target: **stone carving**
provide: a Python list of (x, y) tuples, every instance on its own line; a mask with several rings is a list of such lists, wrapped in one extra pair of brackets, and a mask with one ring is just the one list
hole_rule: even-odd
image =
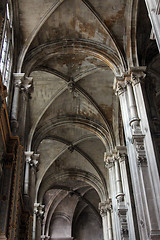
[(115, 78), (114, 89), (117, 94), (119, 95), (123, 94), (126, 90), (126, 85), (124, 79), (124, 77), (122, 76), (118, 76), (116, 77)]
[(40, 204), (41, 203), (34, 203), (34, 214), (37, 214), (35, 215), (41, 219), (43, 219), (44, 215), (44, 210), (45, 206)]
[(73, 79), (71, 78), (68, 83), (68, 91), (72, 93), (73, 92), (75, 91), (75, 83)]
[(127, 207), (126, 209), (125, 205), (122, 204), (119, 206), (118, 213), (120, 219), (121, 229), (121, 239), (129, 239), (128, 223), (127, 222)]
[(107, 212), (112, 210), (112, 208), (111, 199), (107, 199), (107, 201), (105, 202), (100, 202), (99, 205), (100, 215), (103, 217), (107, 215)]
[(106, 153), (105, 151), (104, 155), (104, 159), (105, 167), (109, 169), (110, 168), (114, 166), (114, 160), (113, 156), (109, 153)]
[(34, 152), (30, 151), (32, 152), (28, 151), (27, 151), (25, 152), (24, 153), (26, 157), (26, 163), (29, 163), (31, 166), (32, 160), (31, 156), (32, 156)]
[(25, 152), (26, 159), (26, 163), (29, 163), (30, 166), (33, 167), (37, 168), (39, 163), (40, 154), (34, 154), (34, 152), (30, 151), (32, 152)]
[(31, 77), (25, 77), (22, 81), (21, 88), (19, 89), (23, 92), (24, 92), (30, 97), (31, 92), (33, 89), (33, 78)]
[(44, 240), (49, 240), (50, 238), (50, 236), (45, 235), (41, 235), (41, 239)]
[(144, 145), (144, 140), (145, 134), (144, 136), (141, 132), (140, 134), (133, 134), (133, 140), (135, 144), (137, 157), (137, 162), (138, 166), (147, 166), (147, 161)]
[(146, 76), (145, 72), (146, 68), (145, 66), (140, 66), (142, 67), (135, 67), (131, 68), (131, 72), (132, 80), (133, 84), (135, 85), (139, 83), (143, 83), (144, 81), (145, 76)]

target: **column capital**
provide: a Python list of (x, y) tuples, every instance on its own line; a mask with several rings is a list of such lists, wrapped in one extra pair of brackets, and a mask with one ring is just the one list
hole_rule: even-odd
[(110, 168), (114, 166), (114, 158), (112, 154), (105, 152), (104, 155), (104, 159), (105, 167), (109, 169)]
[(34, 168), (37, 169), (39, 164), (40, 156), (40, 154), (33, 154), (32, 157), (32, 163)]
[(41, 235), (41, 239), (45, 240), (49, 240), (50, 238), (50, 236), (45, 235)]
[(116, 159), (120, 161), (118, 162), (122, 162), (126, 160), (127, 155), (127, 151), (126, 146), (116, 146), (116, 147), (113, 154), (114, 154)]
[(116, 94), (120, 96), (122, 94), (126, 91), (126, 87), (124, 79), (125, 79), (124, 76), (115, 76), (114, 81), (113, 89), (115, 90)]
[(45, 205), (43, 205), (39, 203), (34, 203), (34, 214), (36, 214), (36, 216), (41, 218), (42, 219), (44, 215), (44, 211)]
[(28, 93), (31, 89), (31, 88), (33, 85), (33, 78), (31, 77), (27, 77), (23, 78), (21, 86), (21, 90), (24, 91), (26, 91)]
[(14, 86), (17, 87), (19, 87), (20, 88), (25, 75), (25, 73), (13, 73), (14, 82)]
[(29, 163), (30, 164), (32, 160), (31, 157), (32, 156), (34, 152), (32, 151), (26, 151), (24, 152), (26, 159), (26, 163)]
[(112, 210), (112, 206), (111, 199), (108, 199), (104, 202), (100, 202), (99, 205), (100, 215), (103, 217), (107, 215), (107, 212)]
[(144, 136), (141, 132), (140, 134), (133, 134), (133, 139), (136, 147), (137, 161), (138, 166), (148, 167), (147, 166), (147, 159), (145, 150), (144, 145), (144, 140), (145, 134)]
[(124, 204), (120, 204), (118, 208), (118, 214), (120, 219), (121, 231), (121, 235), (123, 239), (127, 239), (126, 238), (128, 239), (129, 232), (128, 231), (128, 227), (127, 216), (127, 212), (128, 210)]
[(145, 70), (146, 72), (146, 66), (141, 66), (139, 67), (132, 67), (130, 68), (131, 72), (132, 79), (131, 79), (134, 85), (138, 84), (139, 83), (143, 83), (144, 79), (146, 75)]

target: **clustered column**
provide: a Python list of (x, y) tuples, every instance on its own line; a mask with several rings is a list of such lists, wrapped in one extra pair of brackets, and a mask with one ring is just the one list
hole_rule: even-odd
[[(156, 206), (154, 199), (152, 184), (152, 179), (150, 173), (150, 169), (148, 166), (148, 156), (145, 148), (146, 148), (148, 143), (145, 141), (146, 137), (145, 132), (147, 128), (149, 133), (149, 123), (147, 126), (147, 116), (143, 96), (140, 85), (140, 81), (144, 78), (145, 74), (143, 73), (144, 69), (131, 69), (132, 73), (124, 76), (124, 79), (120, 80), (120, 82), (117, 78), (117, 90), (120, 101), (123, 122), (126, 141), (127, 148), (129, 157), (129, 162), (130, 168), (136, 207), (137, 213), (138, 225), (141, 239), (147, 239), (149, 234), (152, 240), (155, 236), (159, 236), (159, 228), (157, 219)], [(149, 152), (152, 148), (152, 142), (151, 138), (148, 133), (147, 137), (150, 141), (150, 146), (148, 145)], [(138, 107), (136, 106), (138, 101)], [(141, 118), (140, 120), (139, 115)], [(152, 219), (152, 221), (149, 220)]]
[[(122, 147), (118, 147), (114, 150), (113, 150), (112, 154), (109, 154), (105, 153), (105, 155), (104, 162), (105, 160), (105, 165), (109, 170), (109, 174), (110, 182), (113, 181), (115, 182), (115, 187), (116, 191), (114, 196), (114, 191), (113, 189), (111, 194), (113, 199), (115, 197), (117, 201), (117, 204), (114, 203), (114, 210), (115, 208), (119, 217), (119, 224), (118, 224), (120, 227), (120, 235), (117, 233), (116, 235), (120, 237), (121, 234), (121, 239), (129, 239), (128, 229), (127, 216), (127, 209), (125, 205), (123, 188), (121, 174), (120, 164), (121, 156), (119, 152), (118, 148), (124, 148)], [(113, 182), (111, 187), (110, 185), (110, 189), (114, 187)], [(118, 231), (117, 228), (116, 231)]]
[(112, 206), (111, 204), (111, 200), (109, 199), (108, 198), (106, 202), (103, 202), (99, 203), (99, 207), (100, 213), (102, 217), (103, 229), (104, 240), (113, 240), (112, 224), (111, 213)]

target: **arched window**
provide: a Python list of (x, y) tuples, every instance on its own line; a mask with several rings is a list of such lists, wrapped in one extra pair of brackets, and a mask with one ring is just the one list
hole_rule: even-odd
[(1, 46), (0, 51), (0, 68), (2, 79), (3, 84), (7, 87), (7, 90), (9, 90), (10, 84), (11, 73), (12, 67), (12, 60), (14, 43), (13, 40), (13, 31), (12, 24), (13, 20), (12, 13), (12, 6), (11, 1), (8, 0), (6, 6), (5, 18), (4, 23), (2, 38)]

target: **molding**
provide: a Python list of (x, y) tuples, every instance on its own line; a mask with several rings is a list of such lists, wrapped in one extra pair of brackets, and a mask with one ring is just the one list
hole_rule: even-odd
[[(39, 46), (30, 51), (26, 56), (24, 64), (25, 66), (24, 68), (27, 75), (29, 75), (31, 71), (38, 66), (39, 63), (43, 64), (43, 62), (48, 60), (55, 55), (62, 53), (68, 54), (70, 51), (70, 53), (79, 54), (82, 52), (94, 57), (95, 57), (105, 63), (115, 74), (116, 75), (120, 75), (123, 71), (121, 63), (119, 58), (116, 52), (112, 49), (104, 45), (91, 40), (81, 39), (67, 39), (62, 41), (54, 42), (50, 42)], [(47, 50), (47, 55), (46, 53)], [(34, 62), (34, 67), (33, 65)]]
[(48, 119), (47, 121), (43, 122), (43, 125), (37, 129), (37, 130), (34, 135), (32, 142), (32, 149), (34, 149), (34, 146), (36, 142), (41, 140), (44, 138), (45, 138), (49, 131), (50, 131), (55, 128), (65, 125), (72, 124), (74, 124), (78, 126), (84, 127), (86, 128), (97, 136), (101, 140), (104, 145), (106, 149), (112, 149), (114, 145), (113, 144), (112, 138), (110, 134), (110, 131), (102, 126), (103, 125), (98, 124), (92, 120), (80, 117), (73, 117), (75, 116), (65, 117), (65, 116), (58, 119)]

